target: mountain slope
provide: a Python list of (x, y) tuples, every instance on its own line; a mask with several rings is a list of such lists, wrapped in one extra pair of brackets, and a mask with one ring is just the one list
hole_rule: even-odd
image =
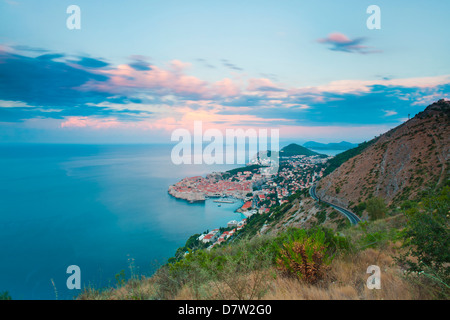
[(343, 164), (343, 163), (364, 151), (367, 147), (374, 143), (377, 139), (373, 139), (368, 142), (364, 142), (353, 148), (340, 153), (328, 161), (328, 165), (324, 172), (324, 176), (326, 176), (332, 172), (337, 168)]
[(383, 197), (389, 205), (408, 199), (413, 199), (424, 189), (444, 183), (448, 176), (450, 152), (450, 101), (439, 100), (408, 121), (375, 139), (364, 151), (348, 160), (318, 183), (317, 194), (323, 199), (345, 207), (351, 207), (373, 196)]

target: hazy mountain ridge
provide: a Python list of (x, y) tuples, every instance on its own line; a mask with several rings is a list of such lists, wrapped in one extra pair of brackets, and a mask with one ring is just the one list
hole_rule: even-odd
[(304, 142), (303, 147), (310, 149), (323, 150), (346, 150), (354, 148), (358, 146), (358, 144), (354, 144), (346, 141), (342, 141), (338, 143), (321, 143), (313, 141), (309, 141), (305, 143)]

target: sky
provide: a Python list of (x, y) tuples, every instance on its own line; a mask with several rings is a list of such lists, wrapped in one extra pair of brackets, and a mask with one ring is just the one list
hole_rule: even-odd
[[(360, 142), (368, 140), (400, 124), (436, 100), (450, 98), (450, 19), (450, 1), (365, 1), (361, 0), (323, 1), (280, 0), (276, 1), (204, 1), (162, 1), (50, 0), (44, 1), (0, 0), (0, 143), (171, 143), (171, 133), (180, 128), (192, 130), (194, 121), (202, 121), (204, 129), (217, 129), (221, 132), (231, 128), (279, 129), (281, 141)], [(372, 4), (380, 8), (380, 29), (368, 29), (366, 21), (371, 15), (366, 9)], [(66, 9), (72, 4), (80, 8), (80, 29), (69, 29), (66, 22), (73, 14)]]

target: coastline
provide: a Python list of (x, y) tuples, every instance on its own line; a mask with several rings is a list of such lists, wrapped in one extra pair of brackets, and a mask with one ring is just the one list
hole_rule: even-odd
[(223, 203), (225, 205), (234, 204), (237, 202), (241, 202), (241, 204), (238, 208), (233, 211), (239, 214), (243, 212), (242, 208), (245, 203), (245, 198), (240, 198), (233, 196), (229, 195), (217, 196), (208, 196), (202, 193), (198, 193), (188, 194), (180, 192), (177, 192), (173, 190), (172, 186), (170, 186), (168, 192), (169, 195), (178, 200), (184, 201), (188, 203), (188, 204), (205, 203), (209, 200), (213, 200), (211, 201), (215, 203), (220, 207)]
[[(252, 193), (255, 180), (253, 179), (248, 179), (248, 177), (252, 177), (252, 172), (248, 171), (242, 175), (234, 175), (230, 178), (227, 174), (227, 172), (214, 172), (206, 175), (206, 177), (198, 176), (184, 178), (180, 181), (168, 187), (168, 193), (175, 198), (185, 200), (190, 203), (203, 202), (210, 198), (226, 199), (234, 199), (245, 200), (248, 195)], [(260, 179), (259, 175), (255, 178)]]
[(188, 192), (190, 193), (184, 192), (177, 192), (172, 184), (170, 187), (169, 185), (168, 193), (175, 198), (188, 201), (190, 203), (199, 202), (203, 202), (207, 199), (206, 198), (205, 194), (198, 192)]

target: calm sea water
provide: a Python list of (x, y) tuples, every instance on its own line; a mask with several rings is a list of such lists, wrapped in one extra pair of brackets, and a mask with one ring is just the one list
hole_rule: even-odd
[(324, 154), (330, 156), (336, 156), (336, 155), (345, 151), (347, 150), (343, 150), (327, 149), (309, 149), (318, 153)]
[(187, 165), (175, 166), (170, 160), (171, 146), (142, 145), (0, 145), (0, 292), (8, 290), (13, 299), (70, 299), (81, 291), (67, 289), (66, 284), (67, 277), (66, 270), (69, 265), (78, 265), (81, 269), (82, 286), (90, 285), (97, 288), (115, 284), (114, 275), (123, 270), (130, 276), (129, 265), (133, 262), (139, 274), (151, 274), (183, 245), (190, 235), (223, 226), (232, 219), (243, 219), (242, 215), (234, 212), (242, 203), (216, 205), (211, 201), (201, 204), (192, 204), (172, 198), (167, 192), (168, 186), (187, 176), (202, 175), (214, 171), (225, 171), (240, 165)]

